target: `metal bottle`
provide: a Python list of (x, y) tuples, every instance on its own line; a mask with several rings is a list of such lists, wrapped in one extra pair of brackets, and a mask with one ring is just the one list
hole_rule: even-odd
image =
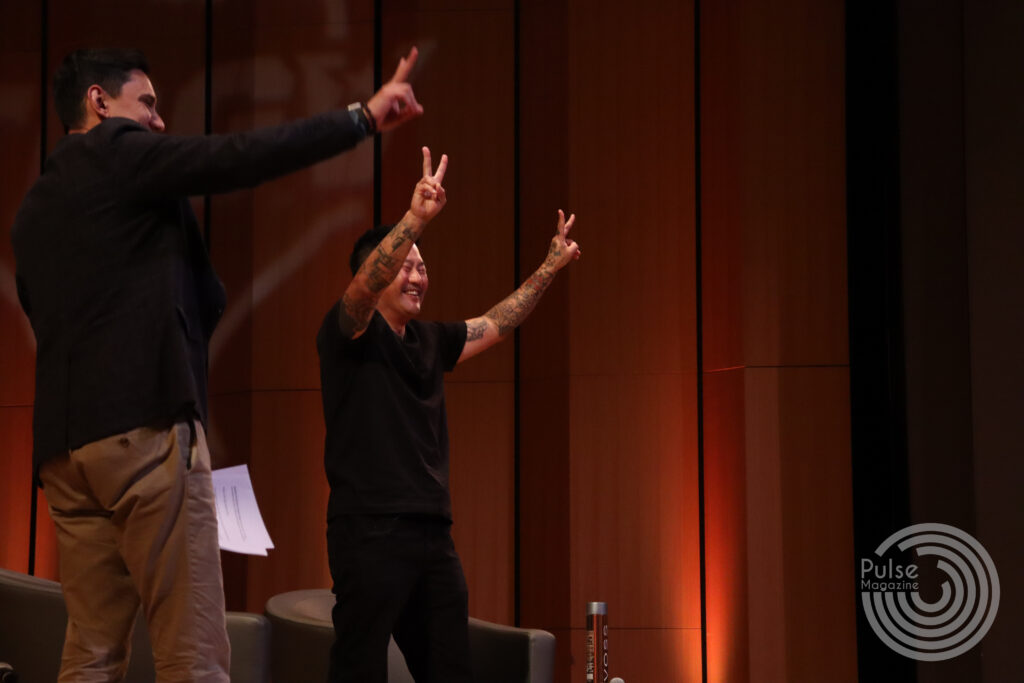
[(586, 627), (586, 677), (587, 683), (608, 683), (608, 636), (607, 605), (603, 602), (589, 602), (587, 606)]

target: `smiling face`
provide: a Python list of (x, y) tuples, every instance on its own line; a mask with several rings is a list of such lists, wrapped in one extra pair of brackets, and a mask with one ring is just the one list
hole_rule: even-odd
[(165, 128), (164, 122), (156, 110), (156, 95), (150, 79), (143, 71), (137, 69), (130, 72), (132, 76), (122, 85), (120, 93), (114, 98), (108, 95), (104, 103), (106, 107), (106, 117), (122, 117), (134, 120), (144, 127), (155, 132), (162, 132)]
[(417, 246), (413, 245), (402, 267), (390, 285), (383, 290), (376, 307), (394, 328), (403, 328), (405, 323), (419, 315), (428, 285), (428, 278), (425, 265)]

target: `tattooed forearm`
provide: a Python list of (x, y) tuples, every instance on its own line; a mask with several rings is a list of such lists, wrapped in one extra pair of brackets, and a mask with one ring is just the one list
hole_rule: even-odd
[(554, 271), (547, 266), (543, 266), (514, 292), (488, 311), (484, 316), (495, 323), (501, 336), (505, 335), (520, 325), (532, 311), (543, 293), (550, 284), (554, 276)]
[(366, 275), (369, 288), (373, 292), (378, 292), (385, 288), (394, 277), (394, 267), (396, 260), (385, 251), (383, 244), (379, 244), (374, 251), (372, 259), (368, 259), (369, 265)]
[(417, 232), (402, 220), (376, 248), (372, 255), (363, 266), (369, 289), (374, 293), (378, 293), (388, 286), (394, 279), (404, 259), (404, 253), (400, 259), (396, 254), (406, 242), (412, 243), (417, 237)]
[(350, 337), (361, 332), (367, 327), (376, 303), (372, 300), (366, 300), (352, 297), (346, 292), (342, 297), (341, 305), (339, 309), (339, 323), (341, 331), (345, 336)]
[(467, 322), (467, 342), (482, 339), (487, 328), (487, 322), (482, 318), (475, 318)]
[[(397, 224), (365, 260), (356, 277), (343, 295), (339, 309), (339, 323), (341, 331), (347, 336), (352, 337), (358, 335), (367, 327), (375, 309), (379, 293), (393, 281), (401, 267), (408, 252), (424, 226), (409, 223), (408, 216)], [(361, 287), (360, 280), (364, 283)]]

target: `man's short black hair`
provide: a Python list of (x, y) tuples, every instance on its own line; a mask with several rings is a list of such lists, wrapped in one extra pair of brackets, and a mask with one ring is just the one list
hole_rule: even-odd
[(394, 224), (390, 225), (379, 225), (363, 233), (357, 240), (353, 248), (350, 258), (350, 268), (353, 276), (356, 274), (363, 263), (370, 254), (377, 246), (390, 232), (393, 228)]
[(128, 81), (132, 70), (140, 70), (148, 75), (149, 65), (143, 53), (137, 49), (118, 48), (80, 49), (67, 55), (54, 75), (54, 91), (55, 109), (66, 131), (84, 124), (86, 113), (83, 101), (89, 86), (97, 84), (113, 97), (118, 96), (124, 83)]

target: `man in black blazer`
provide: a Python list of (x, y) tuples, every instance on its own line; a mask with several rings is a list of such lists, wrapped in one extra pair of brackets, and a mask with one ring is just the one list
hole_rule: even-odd
[(119, 680), (126, 668), (130, 632), (140, 605), (149, 621), (159, 681), (228, 681), (229, 658), (214, 501), (204, 429), (207, 416), (207, 345), (225, 305), (224, 289), (213, 270), (187, 197), (248, 187), (341, 153), (373, 133), (393, 128), (423, 112), (406, 80), (416, 58), (415, 47), (386, 85), (365, 103), (276, 127), (232, 135), (178, 137), (166, 135), (144, 57), (133, 50), (80, 50), (66, 57), (54, 81), (56, 109), (69, 134), (58, 143), (19, 210), (12, 231), (19, 297), (37, 338), (33, 463), (56, 523), (61, 576), (69, 617), (60, 680)]

